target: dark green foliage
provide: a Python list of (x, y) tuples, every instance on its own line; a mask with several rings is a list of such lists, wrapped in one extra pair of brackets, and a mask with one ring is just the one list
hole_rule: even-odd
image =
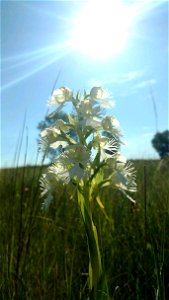
[(162, 158), (169, 156), (169, 130), (166, 130), (166, 131), (159, 133), (161, 132), (157, 132), (152, 140), (152, 144), (155, 149), (158, 153), (160, 157), (160, 158), (164, 159)]
[[(0, 187), (1, 191), (0, 214), (0, 300), (32, 300), (37, 299), (44, 300), (48, 299), (69, 300), (88, 300), (87, 280), (88, 260), (88, 255), (86, 237), (77, 202), (76, 187), (72, 185), (67, 186), (57, 185), (55, 192), (55, 199), (47, 212), (41, 210), (42, 200), (39, 196), (39, 177), (43, 168), (24, 167), (26, 168), (6, 169), (0, 171)], [(159, 161), (134, 161), (137, 171), (138, 191), (135, 197), (137, 204), (132, 204), (118, 192), (107, 188), (99, 195), (105, 207), (106, 215), (102, 212), (96, 203), (94, 203), (94, 222), (98, 229), (98, 235), (104, 269), (108, 284), (111, 300), (122, 300), (164, 300), (169, 299), (169, 189), (169, 175), (167, 169), (165, 173), (157, 168)], [(146, 211), (145, 208), (145, 196), (146, 198)]]

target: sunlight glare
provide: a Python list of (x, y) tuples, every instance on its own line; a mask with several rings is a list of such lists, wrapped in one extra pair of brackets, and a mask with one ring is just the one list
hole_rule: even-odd
[(109, 58), (124, 49), (128, 36), (129, 32), (129, 28), (134, 17), (133, 12), (129, 6), (125, 6), (120, 0), (113, 0), (97, 1), (95, 0), (88, 3), (74, 21), (74, 26), (72, 36), (72, 47), (73, 47), (90, 56), (103, 59)]

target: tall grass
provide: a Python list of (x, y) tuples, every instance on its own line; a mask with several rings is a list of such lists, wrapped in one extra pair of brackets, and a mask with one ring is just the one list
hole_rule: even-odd
[[(39, 185), (38, 181), (43, 167), (19, 167), (11, 169), (0, 169), (0, 188), (1, 192), (0, 211), (0, 235), (1, 239), (0, 268), (0, 299), (4, 300), (11, 299), (40, 299), (44, 300), (49, 299), (70, 300), (87, 299), (89, 294), (87, 282), (88, 274), (88, 258), (85, 234), (77, 204), (77, 198), (73, 184), (65, 188), (59, 183), (55, 191), (55, 200), (47, 212), (41, 210), (42, 201), (39, 196)], [(164, 300), (169, 298), (169, 178), (169, 171), (157, 170), (158, 161), (141, 161), (134, 161), (137, 171), (138, 191), (136, 195), (136, 205), (131, 203), (118, 192), (108, 189), (102, 193), (102, 200), (105, 206), (106, 216), (98, 213), (98, 206), (94, 207), (94, 221), (98, 229), (98, 235), (111, 298), (115, 300), (142, 300), (155, 299)]]

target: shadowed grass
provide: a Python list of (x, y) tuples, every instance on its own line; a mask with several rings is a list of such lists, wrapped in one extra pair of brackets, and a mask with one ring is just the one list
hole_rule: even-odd
[[(86, 242), (86, 238), (77, 202), (77, 196), (73, 186), (64, 187), (60, 184), (56, 187), (55, 200), (47, 212), (41, 210), (42, 200), (39, 196), (39, 179), (42, 167), (24, 167), (15, 169), (1, 169), (0, 174), (0, 187), (1, 191), (0, 212), (0, 234), (1, 238), (0, 269), (0, 299), (4, 300), (11, 299), (51, 299), (68, 300), (87, 299), (89, 291), (87, 285), (88, 256)], [(96, 202), (95, 205), (94, 221), (97, 226), (104, 267), (108, 281), (109, 290), (113, 300), (119, 300), (155, 299), (164, 300), (169, 298), (169, 177), (167, 171), (157, 170), (158, 161), (140, 161), (134, 161), (137, 171), (138, 191), (136, 195), (136, 205), (132, 204), (118, 192), (110, 189), (105, 189), (101, 198), (107, 214), (107, 218), (102, 214)], [(146, 223), (145, 220), (145, 183), (146, 185)], [(144, 166), (146, 166), (146, 182), (145, 179)]]

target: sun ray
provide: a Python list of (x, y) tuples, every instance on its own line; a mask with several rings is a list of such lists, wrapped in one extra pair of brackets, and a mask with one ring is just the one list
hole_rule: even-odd
[(22, 59), (36, 55), (38, 55), (42, 53), (45, 53), (49, 51), (53, 48), (53, 45), (50, 46), (38, 49), (31, 51), (30, 51), (23, 53), (15, 55), (8, 57), (6, 57), (2, 59), (2, 63), (6, 63), (14, 60), (18, 60)]
[(9, 88), (10, 88), (15, 85), (26, 79), (39, 72), (43, 69), (44, 69), (53, 64), (65, 56), (69, 53), (70, 53), (70, 49), (68, 48), (66, 48), (63, 52), (63, 50), (57, 53), (55, 51), (55, 55), (52, 55), (52, 58), (50, 58), (46, 61), (48, 62), (39, 63), (39, 65), (35, 67), (30, 71), (28, 71), (22, 75), (1, 86), (1, 91), (3, 91)]
[(5, 63), (9, 62), (13, 60), (17, 60), (24, 59), (27, 57), (31, 57), (36, 55), (37, 56), (41, 54), (50, 52), (51, 51), (56, 51), (64, 49), (69, 46), (69, 43), (66, 41), (62, 42), (56, 44), (53, 44), (49, 46), (41, 48), (31, 51), (30, 51), (23, 53), (8, 57), (2, 59), (1, 63)]
[(10, 70), (21, 67), (22, 66), (26, 65), (32, 62), (45, 58), (45, 57), (50, 55), (55, 54), (55, 53), (54, 49), (51, 49), (51, 50), (44, 53), (38, 54), (34, 54), (32, 57), (26, 58), (25, 59), (21, 61), (21, 59), (19, 62), (11, 64), (11, 62), (9, 66), (4, 65), (4, 67), (2, 65), (2, 70), (3, 68), (6, 70), (4, 71)]

